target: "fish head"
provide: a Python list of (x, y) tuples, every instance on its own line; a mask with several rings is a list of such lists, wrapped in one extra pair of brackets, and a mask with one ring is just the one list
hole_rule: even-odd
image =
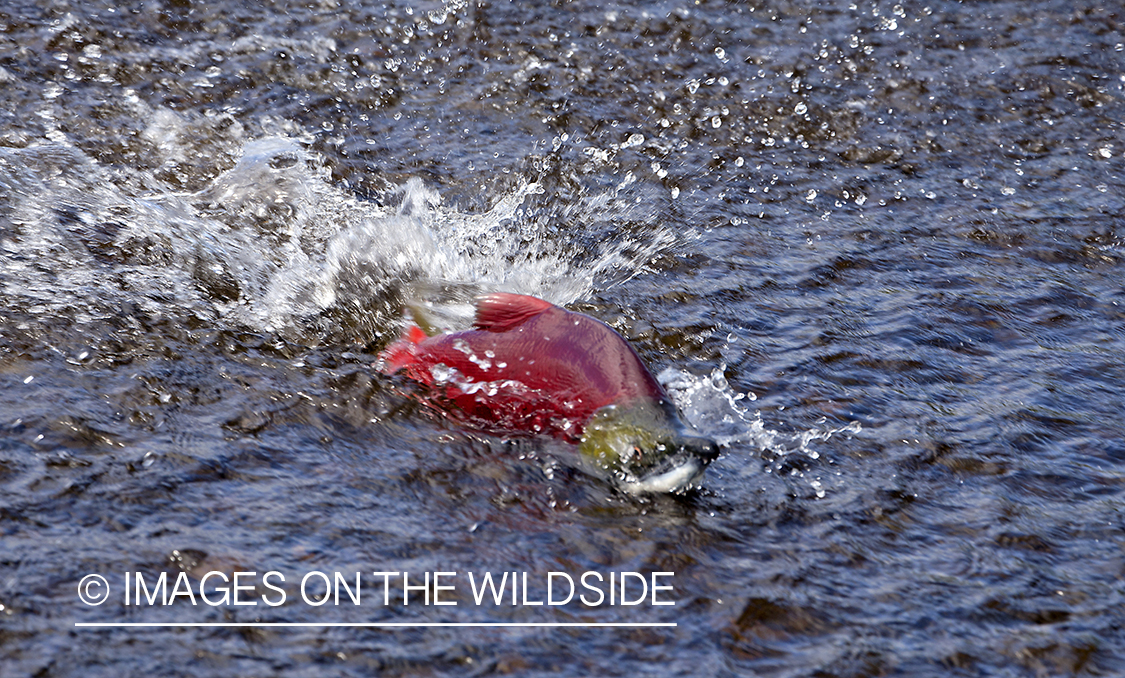
[(584, 429), (579, 445), (583, 460), (611, 478), (621, 488), (631, 493), (682, 492), (698, 485), (706, 468), (718, 455), (718, 444), (707, 438), (688, 434), (676, 415), (670, 402), (643, 402), (625, 405), (610, 405), (597, 410)]

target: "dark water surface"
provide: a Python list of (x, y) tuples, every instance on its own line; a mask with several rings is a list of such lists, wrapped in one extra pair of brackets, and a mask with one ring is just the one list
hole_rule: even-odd
[[(544, 675), (989, 676), (1125, 675), (1125, 286), (1125, 17), (1117, 2), (752, 2), (748, 3), (254, 2), (11, 0), (0, 6), (0, 667), (2, 676)], [(373, 371), (374, 354), (399, 332), (406, 301), (431, 301), (451, 326), (466, 320), (471, 295), (495, 289), (531, 293), (598, 317), (622, 332), (666, 383), (689, 421), (724, 444), (700, 492), (634, 499), (574, 469), (573, 451), (538, 440), (494, 440), (442, 421), (411, 401), (408, 384)], [(462, 577), (483, 571), (527, 573), (535, 600), (549, 572), (674, 572), (674, 606), (475, 606)], [(193, 582), (208, 572), (256, 571), (284, 573), (284, 606), (124, 605), (125, 573)], [(75, 622), (257, 622), (676, 622), (675, 628), (85, 628)], [(458, 572), (457, 605), (438, 607), (393, 591), (387, 606), (373, 571)], [(299, 579), (310, 571), (364, 573), (363, 604), (309, 606), (299, 599)], [(113, 592), (106, 605), (84, 606), (75, 590), (87, 573), (103, 573)]]

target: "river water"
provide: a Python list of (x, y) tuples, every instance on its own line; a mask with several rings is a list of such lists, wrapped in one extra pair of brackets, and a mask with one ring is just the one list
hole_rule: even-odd
[[(1125, 674), (1125, 367), (1125, 133), (1125, 19), (1119, 6), (1090, 0), (874, 2), (347, 2), (9, 0), (0, 10), (0, 670), (4, 676), (453, 675), (1063, 676)], [(400, 332), (406, 303), (430, 304), (450, 328), (466, 324), (472, 295), (495, 290), (531, 293), (601, 319), (625, 335), (667, 387), (690, 423), (723, 445), (701, 488), (684, 496), (629, 497), (576, 468), (573, 450), (540, 439), (500, 439), (460, 428), (414, 402), (409, 384), (374, 371), (375, 354)], [(550, 573), (632, 573), (672, 587), (639, 603), (539, 605)], [(76, 627), (76, 623), (658, 623), (666, 626)], [(362, 605), (301, 599), (301, 578), (361, 574)], [(476, 604), (466, 577), (527, 576), (527, 599)], [(449, 588), (406, 591), (374, 572), (445, 573)], [(149, 592), (164, 573), (172, 602), (125, 600), (126, 577), (142, 577)], [(242, 605), (196, 601), (222, 581), (244, 571)], [(75, 595), (86, 574), (104, 575), (110, 598), (92, 607)], [(458, 605), (425, 605), (431, 593)]]

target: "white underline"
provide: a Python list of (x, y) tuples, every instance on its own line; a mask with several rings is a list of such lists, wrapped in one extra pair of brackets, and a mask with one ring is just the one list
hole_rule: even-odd
[(677, 622), (541, 622), (517, 623), (495, 622), (391, 622), (383, 623), (315, 622), (218, 622), (214, 623), (200, 622), (76, 622), (75, 627), (350, 627), (383, 628), (444, 627), (677, 627)]

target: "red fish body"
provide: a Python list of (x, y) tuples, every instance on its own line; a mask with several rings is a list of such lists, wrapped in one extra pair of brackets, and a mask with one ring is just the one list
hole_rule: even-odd
[(668, 397), (629, 344), (607, 325), (584, 314), (571, 312), (533, 297), (510, 294), (494, 294), (477, 299), (476, 329), (428, 337), (415, 327), (383, 353), (385, 372), (391, 373), (403, 368), (411, 379), (431, 387), (444, 388), (444, 396), (471, 420), (509, 430), (523, 430), (552, 435), (577, 444), (584, 425), (596, 411), (610, 404), (628, 404), (642, 398), (665, 402)]
[[(605, 413), (642, 411), (646, 414), (640, 424), (635, 416), (627, 426), (655, 429), (677, 438), (681, 427), (667, 394), (646, 368), (635, 351), (617, 332), (594, 318), (566, 310), (534, 297), (511, 294), (492, 294), (477, 298), (475, 329), (429, 337), (415, 326), (381, 353), (381, 370), (389, 375), (403, 369), (408, 377), (430, 388), (432, 404), (466, 423), (495, 431), (546, 434), (573, 444), (586, 444), (585, 431), (596, 415), (603, 418)], [(714, 444), (704, 440), (703, 467), (714, 457)]]

